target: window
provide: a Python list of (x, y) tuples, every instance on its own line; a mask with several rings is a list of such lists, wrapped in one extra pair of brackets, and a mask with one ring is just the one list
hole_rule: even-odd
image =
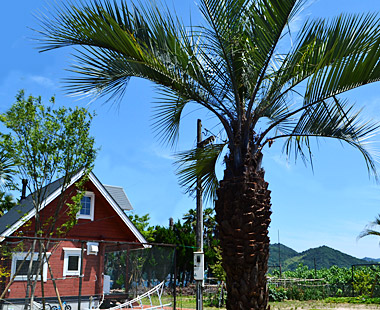
[(91, 197), (87, 196), (85, 196), (81, 199), (81, 203), (82, 207), (80, 211), (80, 215), (85, 215), (90, 216), (91, 214)]
[(94, 204), (95, 196), (93, 192), (85, 192), (85, 194), (83, 198), (81, 200), (81, 204), (82, 206), (80, 210), (77, 215), (77, 218), (80, 219), (90, 219), (92, 222), (94, 219)]
[[(15, 277), (15, 281), (26, 281), (29, 267), (31, 259), (31, 254), (25, 259), (28, 253), (24, 252), (13, 253), (12, 259), (11, 272), (11, 276), (13, 276), (21, 265), (21, 268)], [(38, 269), (39, 264), (38, 259), (38, 253), (34, 253), (33, 257), (31, 275), (36, 276)], [(47, 264), (45, 260), (42, 266), (43, 279), (46, 283), (47, 277)], [(41, 271), (36, 278), (40, 280)], [(52, 253), (47, 253), (48, 257)]]
[(81, 249), (79, 248), (63, 248), (64, 252), (64, 259), (63, 276), (79, 276), (80, 274)]

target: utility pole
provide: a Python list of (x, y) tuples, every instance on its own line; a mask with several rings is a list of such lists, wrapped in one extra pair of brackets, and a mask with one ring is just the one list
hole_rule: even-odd
[[(196, 242), (197, 252), (194, 252), (194, 278), (196, 282), (196, 310), (203, 310), (203, 295), (204, 273), (204, 264), (203, 241), (203, 204), (202, 199), (203, 191), (201, 178), (197, 177), (196, 204)], [(202, 141), (202, 126), (201, 121), (199, 118), (197, 121), (197, 148), (202, 149), (213, 141), (215, 140), (215, 136), (211, 136), (206, 139)]]
[(280, 238), (280, 234), (278, 229), (278, 256), (279, 264), (280, 278), (282, 278), (282, 274), (281, 259), (281, 251)]
[[(197, 220), (196, 231), (196, 245), (198, 249), (199, 252), (203, 252), (203, 203), (202, 198), (203, 190), (201, 180), (198, 176), (197, 181), (196, 203)], [(200, 145), (202, 141), (202, 126), (201, 121), (199, 118), (197, 121), (197, 147), (200, 148)]]
[[(197, 252), (194, 257), (194, 265), (198, 270), (197, 275), (194, 276), (196, 283), (196, 310), (203, 310), (203, 292), (204, 270), (203, 239), (203, 206), (202, 197), (203, 191), (202, 187), (201, 178), (197, 177), (196, 203), (196, 212), (197, 216), (196, 227), (196, 242)], [(197, 148), (201, 148), (202, 136), (202, 126), (201, 121), (199, 118), (197, 121)]]

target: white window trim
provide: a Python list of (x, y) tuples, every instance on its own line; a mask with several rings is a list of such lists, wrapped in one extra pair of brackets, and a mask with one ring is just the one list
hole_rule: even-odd
[[(63, 271), (63, 275), (64, 277), (69, 276), (78, 276), (80, 275), (81, 263), (81, 248), (67, 248), (65, 247), (63, 248), (64, 252), (64, 258)], [(69, 256), (77, 256), (79, 257), (78, 264), (78, 270), (72, 271), (73, 270), (68, 270), (68, 262)]]
[[(17, 252), (12, 255), (11, 276), (12, 278), (15, 273), (16, 273), (17, 265), (17, 261), (19, 260), (23, 260), (26, 256), (30, 257), (32, 253), (25, 252)], [(43, 276), (43, 281), (46, 282), (47, 280), (47, 262), (45, 261), (42, 266)], [(14, 279), (14, 281), (27, 281), (27, 276), (25, 275), (16, 275)], [(37, 261), (39, 253), (35, 252), (33, 256), (33, 261)], [(41, 279), (40, 273), (37, 277), (37, 281)], [(46, 252), (48, 258), (51, 254), (50, 252)], [(26, 262), (25, 260), (24, 264), (28, 264), (27, 260)]]
[(92, 221), (94, 220), (94, 209), (95, 199), (95, 195), (93, 192), (87, 191), (86, 191), (84, 195), (84, 197), (90, 197), (90, 215), (86, 215), (80, 214), (80, 210), (77, 214), (77, 219), (88, 219)]

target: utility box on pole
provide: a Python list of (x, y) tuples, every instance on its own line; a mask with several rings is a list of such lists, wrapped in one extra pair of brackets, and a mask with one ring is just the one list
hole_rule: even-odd
[(202, 252), (194, 252), (194, 280), (199, 281), (203, 281), (204, 279), (204, 253)]

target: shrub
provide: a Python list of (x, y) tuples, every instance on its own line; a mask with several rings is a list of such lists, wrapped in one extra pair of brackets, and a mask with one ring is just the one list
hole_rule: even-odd
[(282, 301), (286, 299), (287, 299), (287, 291), (282, 287), (269, 286), (269, 300), (272, 301)]

